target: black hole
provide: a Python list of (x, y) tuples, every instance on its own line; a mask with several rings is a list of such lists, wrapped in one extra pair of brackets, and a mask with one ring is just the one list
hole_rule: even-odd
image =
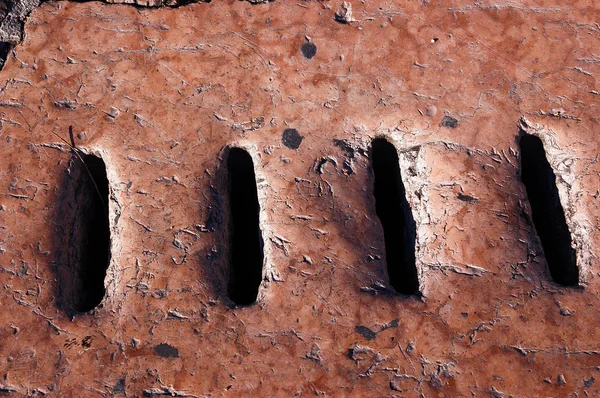
[(262, 277), (263, 251), (263, 243), (259, 225), (259, 207), (256, 182), (252, 158), (245, 150), (238, 148), (230, 148), (227, 163), (229, 185), (230, 227), (230, 265), (229, 297), (236, 305), (249, 305), (256, 301)]
[(372, 165), (374, 173), (374, 192), (377, 215), (383, 227), (388, 273), (391, 286), (399, 293), (406, 294), (419, 294), (419, 288), (415, 257), (416, 225), (409, 205), (406, 198), (405, 189), (401, 179), (398, 155), (394, 146), (385, 139), (379, 138), (372, 141)]
[(538, 137), (523, 132), (520, 140), (521, 162), (521, 179), (526, 188), (527, 194), (531, 207), (533, 223), (541, 242), (550, 273), (554, 281), (564, 286), (577, 286), (579, 278), (575, 252), (571, 245), (571, 236), (566, 221), (563, 208), (560, 201), (556, 184), (555, 175), (546, 157), (542, 142)]
[(80, 280), (75, 282), (74, 296), (75, 309), (80, 312), (90, 311), (99, 305), (105, 294), (104, 282), (110, 258), (110, 234), (108, 214), (108, 198), (109, 190), (105, 162), (97, 156), (81, 154), (83, 161), (83, 165), (80, 159), (75, 159), (74, 168), (80, 168), (74, 171), (72, 175), (79, 175), (78, 181), (73, 181), (75, 185), (75, 202), (74, 227), (72, 231), (77, 244), (76, 257), (71, 258), (79, 263), (70, 265), (78, 268), (74, 271)]

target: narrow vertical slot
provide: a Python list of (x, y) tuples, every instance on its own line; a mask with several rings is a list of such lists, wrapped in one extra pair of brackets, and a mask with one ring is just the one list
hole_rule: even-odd
[(525, 186), (532, 213), (532, 220), (536, 231), (540, 239), (551, 276), (556, 283), (567, 286), (577, 286), (579, 281), (579, 272), (576, 262), (576, 253), (572, 246), (572, 241), (570, 232), (566, 222), (565, 215), (559, 196), (554, 172), (547, 159), (543, 144), (539, 137), (522, 132), (520, 139), (521, 165), (521, 180)]
[(104, 282), (111, 255), (110, 250), (110, 232), (108, 212), (109, 189), (105, 163), (101, 158), (90, 154), (80, 154), (80, 158), (74, 160), (74, 167), (79, 169), (74, 172), (72, 176), (78, 176), (74, 182), (74, 207), (76, 214), (73, 215), (74, 225), (72, 231), (73, 236), (71, 243), (75, 243), (78, 247), (74, 248), (76, 256), (72, 258), (76, 263), (71, 265), (75, 267), (75, 277), (79, 279), (75, 284), (73, 301), (77, 312), (87, 312), (97, 307), (103, 299), (105, 294)]
[(0, 71), (2, 70), (8, 59), (11, 50), (13, 49), (14, 45), (10, 43), (6, 42), (0, 42)]
[(229, 206), (230, 261), (228, 293), (231, 300), (238, 305), (249, 305), (256, 301), (260, 284), (262, 279), (263, 255), (263, 242), (259, 224), (259, 203), (253, 161), (248, 152), (240, 148), (231, 148), (228, 155), (227, 162)]
[(410, 295), (419, 295), (419, 287), (415, 256), (416, 226), (410, 207), (406, 198), (406, 192), (401, 178), (398, 155), (395, 146), (381, 137), (372, 141), (372, 166), (374, 174), (374, 192), (377, 215), (383, 227), (387, 267), (390, 285), (399, 293)]

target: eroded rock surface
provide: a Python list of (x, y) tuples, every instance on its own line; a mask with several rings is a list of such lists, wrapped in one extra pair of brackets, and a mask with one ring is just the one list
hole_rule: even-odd
[[(0, 330), (1, 391), (21, 395), (78, 396), (248, 396), (311, 395), (336, 396), (598, 396), (600, 350), (597, 321), (600, 304), (598, 209), (600, 170), (598, 161), (600, 86), (598, 6), (591, 1), (499, 3), (483, 2), (351, 2), (352, 21), (335, 21), (342, 1), (253, 4), (217, 1), (170, 9), (146, 9), (100, 3), (44, 3), (27, 18), (24, 41), (15, 47), (0, 75), (0, 294), (4, 308)], [(80, 197), (70, 192), (74, 154), (72, 148), (101, 157), (107, 168), (111, 259), (106, 275), (104, 301), (90, 313), (74, 313), (61, 301), (70, 282), (62, 254), (71, 242), (67, 220)], [(236, 308), (227, 296), (229, 243), (223, 154), (229, 146), (244, 147), (254, 159), (265, 261), (257, 304)], [(531, 218), (526, 193), (519, 177), (518, 136), (524, 131), (542, 137), (577, 252), (580, 275), (579, 287), (564, 287), (552, 282)], [(388, 284), (382, 228), (375, 212), (369, 143), (383, 136), (397, 147), (402, 177), (416, 226), (415, 249), (420, 295), (397, 296)]]

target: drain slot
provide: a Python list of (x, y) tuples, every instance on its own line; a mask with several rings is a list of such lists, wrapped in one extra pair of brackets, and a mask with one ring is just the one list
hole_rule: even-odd
[(390, 285), (399, 293), (409, 295), (419, 295), (419, 287), (415, 256), (416, 226), (410, 207), (406, 198), (406, 193), (401, 177), (398, 155), (395, 146), (381, 137), (372, 141), (371, 155), (374, 178), (374, 192), (377, 215), (383, 227), (388, 275)]
[(576, 262), (576, 254), (571, 245), (572, 239), (566, 221), (563, 207), (560, 201), (555, 174), (547, 159), (543, 144), (539, 137), (521, 132), (520, 142), (521, 162), (521, 180), (525, 186), (532, 213), (532, 220), (540, 240), (552, 279), (557, 283), (566, 286), (577, 286), (579, 281), (579, 272)]
[(81, 158), (74, 158), (72, 174), (74, 187), (74, 206), (73, 225), (70, 242), (72, 246), (69, 250), (74, 250), (70, 265), (73, 269), (76, 278), (74, 282), (73, 297), (74, 309), (79, 312), (87, 312), (97, 307), (103, 299), (105, 294), (104, 282), (111, 255), (110, 250), (110, 232), (108, 212), (109, 189), (105, 163), (101, 158), (90, 154), (80, 154)]
[(260, 284), (262, 279), (263, 255), (263, 241), (259, 225), (259, 205), (253, 161), (248, 152), (240, 148), (230, 148), (227, 160), (227, 169), (229, 186), (228, 193), (230, 216), (229, 228), (230, 242), (230, 261), (228, 293), (231, 300), (238, 305), (250, 305), (256, 301)]

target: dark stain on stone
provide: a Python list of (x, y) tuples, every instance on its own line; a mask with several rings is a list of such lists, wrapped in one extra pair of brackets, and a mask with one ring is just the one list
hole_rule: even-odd
[(312, 43), (308, 42), (306, 42), (301, 46), (301, 50), (303, 55), (306, 59), (310, 59), (314, 57), (316, 55), (317, 49), (316, 45)]
[(117, 382), (113, 388), (113, 393), (114, 395), (121, 394), (125, 394), (126, 392), (126, 381), (125, 377), (123, 377), (119, 379), (118, 378)]
[(381, 331), (391, 328), (397, 328), (399, 325), (399, 318), (395, 318), (387, 324), (383, 325), (381, 329)]
[(364, 326), (355, 326), (355, 331), (366, 339), (370, 341), (375, 339), (377, 334), (370, 329)]
[(457, 197), (458, 197), (459, 200), (464, 201), (470, 203), (472, 203), (480, 199), (477, 198), (469, 195), (461, 194), (463, 193), (458, 193)]
[(300, 135), (296, 129), (291, 128), (289, 129), (285, 129), (282, 136), (282, 142), (286, 147), (294, 150), (299, 148), (304, 137)]
[(179, 353), (178, 349), (166, 343), (162, 343), (157, 345), (154, 347), (154, 352), (159, 356), (165, 358), (179, 358)]
[(448, 116), (444, 116), (444, 117), (441, 122), (441, 126), (451, 128), (456, 128), (458, 124), (458, 120), (452, 117)]

